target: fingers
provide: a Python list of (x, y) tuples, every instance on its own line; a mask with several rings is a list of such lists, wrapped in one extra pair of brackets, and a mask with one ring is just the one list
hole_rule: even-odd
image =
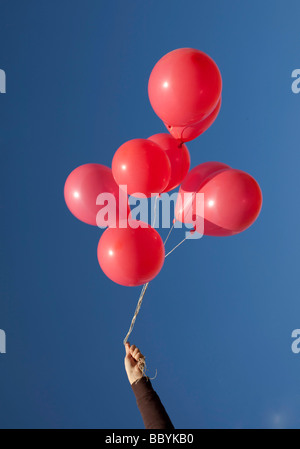
[(133, 358), (137, 361), (138, 361), (140, 357), (143, 357), (139, 349), (140, 348), (138, 348), (134, 345), (133, 344), (130, 348), (130, 352)]
[(131, 355), (137, 362), (140, 358), (144, 358), (144, 357), (138, 348), (134, 345), (130, 345), (129, 341), (128, 343), (127, 341), (125, 345), (126, 356), (130, 356)]
[(138, 348), (137, 348), (133, 356), (137, 362), (141, 357), (143, 357), (141, 353)]

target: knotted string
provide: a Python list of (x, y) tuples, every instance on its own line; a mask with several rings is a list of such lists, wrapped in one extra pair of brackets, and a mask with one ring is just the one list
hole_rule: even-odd
[(134, 315), (132, 319), (130, 327), (126, 336), (123, 341), (124, 346), (126, 344), (130, 334), (131, 334), (132, 331), (136, 320), (136, 318), (139, 312), (144, 296), (149, 284), (149, 282), (145, 284), (144, 284), (138, 300), (138, 302), (135, 310)]

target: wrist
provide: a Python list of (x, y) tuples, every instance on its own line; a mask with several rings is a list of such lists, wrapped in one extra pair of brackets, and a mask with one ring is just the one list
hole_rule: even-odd
[(141, 375), (137, 376), (136, 375), (134, 376), (128, 376), (128, 379), (131, 385), (135, 383), (136, 382), (138, 382), (143, 376), (141, 372)]

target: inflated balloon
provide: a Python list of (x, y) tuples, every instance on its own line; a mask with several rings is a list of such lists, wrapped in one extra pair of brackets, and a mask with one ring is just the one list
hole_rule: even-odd
[(230, 166), (224, 163), (219, 162), (215, 161), (209, 161), (198, 165), (191, 170), (185, 178), (180, 187), (180, 191), (191, 192), (197, 192), (205, 181), (214, 174), (218, 171), (231, 168)]
[[(213, 162), (207, 162), (200, 164), (192, 169), (188, 174), (181, 185), (175, 207), (175, 216), (177, 220), (186, 223), (193, 224), (195, 229), (202, 230), (198, 232), (203, 233), (203, 219), (201, 216), (201, 220), (198, 220), (202, 210), (204, 210), (203, 197), (200, 195), (196, 195), (200, 189), (201, 185), (214, 174), (219, 171), (230, 168), (229, 165), (219, 162), (211, 161)], [(199, 213), (197, 218), (197, 212)]]
[(208, 182), (202, 186), (201, 191), (204, 195), (204, 216), (207, 221), (226, 230), (233, 232), (241, 232), (248, 228), (257, 218), (261, 209), (262, 203), (262, 194), (259, 186), (255, 179), (247, 173), (240, 170), (230, 169), (218, 173)]
[[(213, 162), (209, 162), (200, 165), (191, 171), (184, 180), (179, 193), (175, 210), (175, 216), (177, 220), (185, 222), (191, 222), (191, 217), (195, 220), (195, 216), (201, 208), (197, 207), (197, 201), (203, 201), (202, 208), (204, 214), (200, 218), (204, 219), (204, 234), (214, 236), (227, 236), (239, 233), (247, 229), (256, 219), (260, 212), (262, 204), (262, 194), (259, 186), (255, 179), (247, 173), (240, 170), (230, 168), (224, 164)], [(204, 194), (197, 197), (197, 193)]]
[(215, 108), (208, 117), (194, 125), (186, 126), (182, 127), (178, 127), (165, 124), (165, 125), (170, 133), (175, 139), (179, 139), (182, 142), (187, 142), (192, 140), (196, 138), (206, 131), (213, 123), (216, 119), (219, 113), (221, 106), (221, 97)]
[(163, 192), (169, 183), (171, 175), (171, 164), (166, 152), (161, 147), (151, 140), (145, 139), (133, 139), (123, 144), (116, 152), (113, 158), (112, 165), (112, 172), (115, 180), (119, 186), (126, 185), (128, 194), (138, 197), (145, 195), (150, 198), (152, 194), (157, 194)]
[[(126, 219), (130, 211), (127, 195), (119, 193), (119, 188), (114, 179), (110, 168), (100, 164), (86, 164), (78, 167), (70, 173), (65, 183), (64, 190), (64, 196), (67, 206), (73, 215), (80, 220), (90, 225), (101, 226), (114, 225), (119, 218)], [(98, 194), (105, 194), (109, 198), (108, 204), (101, 203), (101, 199)], [(108, 217), (99, 218), (99, 213), (104, 206), (107, 212)]]
[(215, 108), (221, 96), (222, 84), (221, 75), (217, 65), (210, 56), (203, 52), (196, 49), (188, 48), (180, 48), (165, 55), (156, 63), (150, 75), (148, 85), (148, 93), (150, 102), (154, 111), (163, 122), (169, 125), (181, 127), (194, 124), (206, 118)]
[(152, 280), (160, 271), (164, 263), (165, 253), (163, 242), (157, 231), (146, 223), (135, 220), (128, 220), (128, 225), (124, 228), (109, 228), (105, 230), (99, 241), (97, 253), (100, 266), (105, 274), (113, 281), (121, 285), (128, 286), (136, 286), (144, 284)]
[(189, 170), (190, 166), (190, 155), (188, 150), (186, 146), (176, 139), (169, 134), (165, 133), (160, 133), (149, 137), (149, 141), (150, 140), (158, 144), (166, 153), (170, 161), (171, 165), (171, 174), (169, 182), (167, 186), (163, 192), (167, 192), (179, 186), (187, 174)]

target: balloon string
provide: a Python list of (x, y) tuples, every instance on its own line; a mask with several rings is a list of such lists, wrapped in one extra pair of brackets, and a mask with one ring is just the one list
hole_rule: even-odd
[(135, 310), (134, 316), (133, 316), (129, 330), (124, 340), (123, 339), (123, 344), (125, 345), (133, 329), (136, 319), (137, 316), (139, 312), (144, 296), (149, 284), (149, 282), (145, 284), (144, 284)]
[(165, 259), (167, 257), (177, 248), (188, 238), (186, 237), (171, 250), (165, 255)]
[[(145, 284), (144, 284), (142, 288), (134, 314), (127, 334), (123, 341), (124, 346), (125, 345), (133, 329), (136, 319), (141, 307), (143, 299), (149, 284), (149, 282)], [(186, 236), (181, 242), (177, 244), (174, 248), (165, 255), (165, 259), (167, 257), (177, 248), (188, 238)], [(156, 208), (157, 200), (157, 196), (155, 200), (154, 211), (154, 218), (152, 227), (154, 226), (156, 217)], [(174, 227), (175, 222), (173, 222), (173, 224), (164, 242), (164, 246), (167, 241)]]
[[(149, 282), (145, 284), (144, 284), (141, 292), (139, 298), (131, 323), (129, 330), (124, 340), (123, 339), (123, 344), (125, 345), (133, 329), (136, 319), (137, 316), (141, 307), (141, 306), (144, 296), (149, 284)], [(154, 227), (156, 219), (156, 215), (157, 201), (159, 197), (159, 195), (158, 194), (155, 198), (154, 209), (154, 216), (153, 220), (152, 227)]]
[(174, 227), (175, 222), (173, 222), (172, 227), (171, 227), (167, 236), (164, 242), (164, 247), (166, 244), (167, 240), (168, 240), (171, 233)]

